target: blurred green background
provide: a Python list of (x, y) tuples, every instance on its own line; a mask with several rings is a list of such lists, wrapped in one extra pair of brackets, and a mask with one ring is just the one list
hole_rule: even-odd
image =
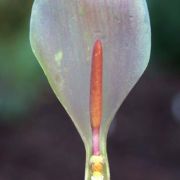
[(0, 115), (2, 120), (9, 121), (14, 121), (15, 119), (19, 119), (19, 116), (25, 115), (36, 101), (41, 90), (43, 82), (42, 83), (44, 77), (32, 53), (29, 42), (29, 19), (32, 1), (25, 1), (17, 0), (13, 1), (5, 0), (1, 0), (0, 3), (0, 83)]
[[(30, 14), (33, 0), (0, 0), (0, 180), (31, 179), (35, 180), (56, 179), (83, 179), (84, 169), (84, 152), (82, 143), (78, 135), (69, 118), (61, 106), (52, 92), (42, 71), (31, 50), (29, 40), (29, 26)], [(148, 4), (150, 13), (152, 30), (152, 51), (150, 63), (146, 72), (124, 103), (112, 125), (108, 142), (110, 160), (112, 171), (112, 179), (132, 180), (153, 180), (164, 180), (168, 179), (175, 180), (180, 178), (180, 136), (180, 38), (179, 34), (180, 30), (180, 0), (148, 0)]]

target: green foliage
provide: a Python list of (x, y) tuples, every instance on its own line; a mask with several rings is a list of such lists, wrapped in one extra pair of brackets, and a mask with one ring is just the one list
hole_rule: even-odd
[(5, 119), (6, 120), (16, 119), (21, 115), (27, 113), (29, 109), (36, 101), (35, 101), (38, 96), (38, 93), (43, 82), (43, 77), (41, 73), (40, 69), (36, 62), (31, 50), (29, 42), (29, 29), (27, 25), (28, 21), (27, 15), (29, 14), (30, 8), (29, 3), (25, 1), (0, 1), (0, 22), (1, 26), (0, 31), (0, 116), (1, 120)]
[[(16, 36), (22, 28), (24, 28), (24, 23), (28, 24), (28, 17), (30, 13), (31, 7), (33, 1), (31, 0), (27, 1), (21, 0), (0, 0), (0, 35), (1, 41), (3, 40), (8, 41), (6, 40), (12, 37), (12, 36)], [(28, 29), (25, 30), (28, 32)]]
[(154, 60), (153, 62), (157, 64), (158, 63), (161, 68), (164, 68), (164, 70), (172, 71), (172, 70), (177, 72), (180, 71), (180, 60), (179, 62), (180, 56), (180, 38), (179, 34), (180, 30), (180, 1), (178, 0), (169, 1), (167, 0), (148, 0), (149, 5), (150, 13), (152, 28), (152, 40), (153, 44), (152, 49), (152, 56)]

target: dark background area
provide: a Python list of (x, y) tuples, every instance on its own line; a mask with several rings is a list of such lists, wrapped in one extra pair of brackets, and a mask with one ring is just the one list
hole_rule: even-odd
[[(0, 180), (68, 180), (75, 179), (79, 180), (84, 178), (84, 171), (85, 153), (83, 144), (74, 126), (69, 117), (53, 93), (40, 67), (32, 53), (29, 42), (29, 23), (32, 0), (0, 0)], [(180, 30), (180, 0), (148, 0), (152, 29), (152, 53), (150, 63), (146, 71), (143, 76), (129, 95), (118, 112), (112, 124), (108, 139), (108, 151), (110, 163), (112, 180), (180, 180), (180, 38), (179, 34)]]

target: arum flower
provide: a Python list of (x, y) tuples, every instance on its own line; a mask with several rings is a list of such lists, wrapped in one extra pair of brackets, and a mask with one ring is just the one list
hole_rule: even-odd
[(146, 2), (145, 0), (35, 0), (33, 5), (30, 28), (30, 40), (33, 51), (45, 73), (51, 86), (59, 100), (73, 121), (84, 143), (86, 151), (86, 161), (85, 180), (110, 180), (109, 166), (106, 150), (106, 140), (109, 127), (112, 120), (115, 114), (125, 98), (143, 73), (148, 63), (150, 54), (151, 38), (149, 17)]

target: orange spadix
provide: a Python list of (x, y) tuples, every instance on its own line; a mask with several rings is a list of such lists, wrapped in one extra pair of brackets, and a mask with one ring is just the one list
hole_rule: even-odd
[(94, 45), (92, 57), (91, 75), (90, 94), (90, 115), (91, 125), (92, 129), (99, 129), (100, 127), (102, 116), (102, 74), (103, 58), (103, 54), (102, 45), (100, 40), (97, 40)]
[(98, 155), (100, 154), (99, 141), (99, 133), (102, 117), (102, 85), (103, 77), (102, 79), (103, 73), (102, 67), (103, 65), (103, 55), (102, 44), (100, 40), (97, 40), (94, 45), (93, 49), (92, 60), (91, 73), (90, 92), (90, 119), (92, 131), (92, 146), (93, 153), (94, 155)]

